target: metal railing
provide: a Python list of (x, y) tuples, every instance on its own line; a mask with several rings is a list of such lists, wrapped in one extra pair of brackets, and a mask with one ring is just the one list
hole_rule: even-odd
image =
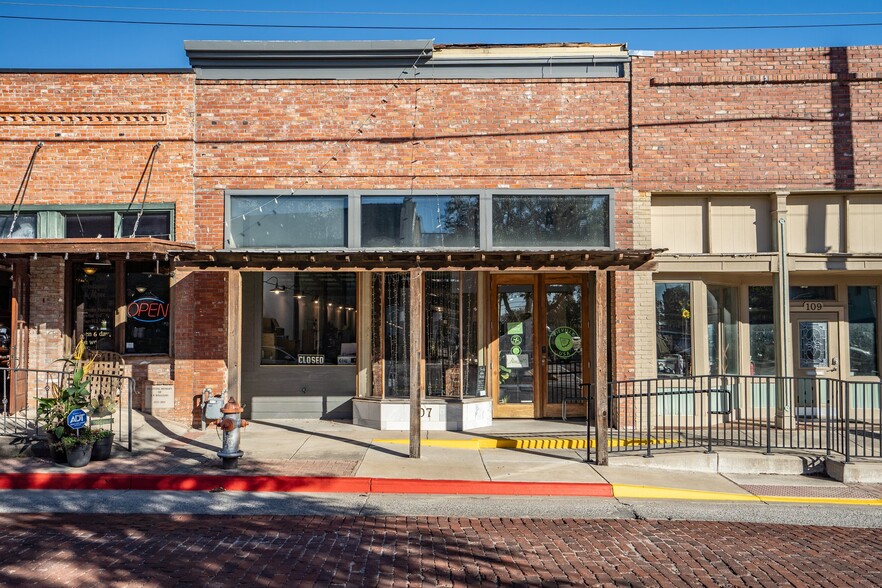
[(853, 457), (882, 458), (882, 384), (875, 382), (859, 382), (830, 379), (762, 376), (721, 375), (665, 378), (611, 382), (609, 386), (609, 436), (611, 452), (641, 451), (650, 458), (653, 451), (662, 449), (703, 448), (709, 453), (719, 446), (758, 449), (768, 454), (776, 450), (811, 450), (842, 454), (847, 462)]
[[(68, 385), (71, 375), (68, 371), (54, 370), (40, 370), (9, 367), (0, 367), (0, 397), (2, 401), (0, 408), (0, 435), (10, 436), (22, 443), (31, 443), (45, 434), (37, 420), (36, 406), (38, 399), (50, 397), (53, 393), (53, 385), (64, 387)], [(106, 417), (99, 417), (94, 420), (95, 426), (102, 428), (109, 428), (115, 432), (114, 444), (132, 451), (132, 400), (134, 392), (134, 381), (132, 377), (107, 375), (93, 375), (91, 380), (101, 380), (100, 385), (101, 389), (111, 391), (117, 406), (113, 414)]]

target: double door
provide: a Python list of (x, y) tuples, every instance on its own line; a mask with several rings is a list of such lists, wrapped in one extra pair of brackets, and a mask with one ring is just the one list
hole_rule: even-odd
[(561, 416), (563, 400), (568, 399), (567, 416), (585, 415), (586, 402), (571, 402), (587, 393), (588, 372), (587, 354), (588, 329), (585, 275), (531, 274), (527, 275), (494, 275), (491, 280), (492, 312), (491, 323), (494, 329), (491, 347), (493, 362), (492, 392), (494, 418), (539, 418)]

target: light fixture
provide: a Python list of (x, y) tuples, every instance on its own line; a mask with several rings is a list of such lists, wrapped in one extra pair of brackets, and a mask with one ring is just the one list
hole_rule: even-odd
[(319, 304), (319, 298), (316, 297), (313, 302), (313, 304)]
[(284, 285), (280, 285), (278, 277), (272, 276), (263, 282), (270, 284), (274, 283), (274, 287), (269, 291), (275, 294), (279, 294), (283, 293), (287, 291), (287, 287)]
[(97, 268), (93, 266), (83, 266), (83, 271), (86, 275), (91, 276), (96, 274), (97, 272)]
[(139, 285), (135, 287), (135, 289), (139, 294), (143, 294), (147, 291), (147, 287), (143, 285)]

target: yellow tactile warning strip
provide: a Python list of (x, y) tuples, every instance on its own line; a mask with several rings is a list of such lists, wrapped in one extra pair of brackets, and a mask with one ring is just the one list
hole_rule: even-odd
[[(472, 438), (468, 439), (421, 439), (421, 446), (479, 450), (482, 449), (585, 449), (589, 447), (588, 439), (583, 438)], [(646, 439), (632, 438), (633, 439), (610, 440), (609, 445), (612, 447), (617, 446), (646, 445)], [(371, 442), (378, 444), (409, 444), (409, 439), (375, 439)], [(673, 439), (652, 439), (652, 445), (675, 443)], [(596, 444), (592, 438), (590, 447), (594, 448)]]
[(882, 506), (882, 499), (834, 498), (830, 497), (790, 496), (775, 496), (708, 491), (622, 484), (612, 484), (614, 498), (622, 499), (666, 499), (670, 500), (764, 502), (769, 503), (804, 503)]

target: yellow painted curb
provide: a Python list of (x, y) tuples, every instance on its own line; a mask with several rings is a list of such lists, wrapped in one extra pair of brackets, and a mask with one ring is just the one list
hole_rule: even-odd
[(753, 495), (732, 493), (658, 487), (622, 484), (612, 484), (614, 498), (672, 499), (683, 500), (706, 500), (759, 502), (760, 498)]
[[(496, 438), (472, 438), (468, 439), (421, 439), (421, 446), (479, 450), (484, 449), (585, 449), (589, 447), (587, 439), (581, 438), (524, 438), (518, 439)], [(610, 439), (609, 447), (640, 445), (646, 445), (646, 439)], [(409, 439), (374, 439), (372, 443), (383, 444), (409, 444)], [(672, 443), (675, 441), (668, 439), (655, 439), (652, 444), (661, 444)], [(596, 444), (592, 438), (590, 447), (594, 448)]]
[(612, 484), (614, 498), (690, 500), (755, 502), (784, 503), (823, 504), (882, 506), (882, 499), (857, 499), (841, 498), (774, 496), (743, 494), (647, 486), (620, 484)]

